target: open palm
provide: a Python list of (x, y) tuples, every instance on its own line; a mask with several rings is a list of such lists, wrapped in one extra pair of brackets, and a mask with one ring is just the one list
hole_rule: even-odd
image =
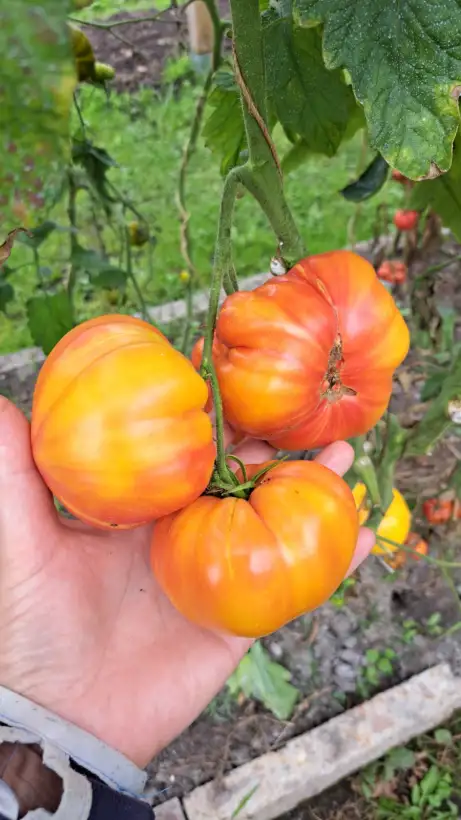
[[(224, 682), (249, 646), (248, 640), (221, 636), (190, 624), (169, 603), (153, 578), (148, 561), (152, 527), (117, 533), (100, 533), (59, 517), (50, 494), (36, 470), (30, 452), (29, 423), (11, 403), (0, 397), (0, 683), (70, 720), (126, 754), (141, 767), (198, 715)], [(350, 446), (340, 443), (324, 450), (321, 461), (342, 474), (352, 461)], [(271, 452), (265, 443), (248, 442), (239, 454), (248, 461), (265, 460)], [(354, 567), (365, 557), (373, 543), (372, 533), (363, 530), (354, 559)]]

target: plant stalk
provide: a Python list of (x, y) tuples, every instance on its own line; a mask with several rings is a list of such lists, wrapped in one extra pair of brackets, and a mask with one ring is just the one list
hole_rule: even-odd
[(212, 356), (212, 349), (220, 297), (224, 277), (232, 266), (231, 231), (233, 214), (236, 195), (241, 177), (241, 170), (237, 167), (229, 173), (225, 181), (221, 203), (215, 252), (204, 341), (204, 346), (201, 367), (201, 375), (211, 383), (216, 420), (217, 454), (217, 469), (220, 480), (227, 484), (233, 483), (231, 472), (226, 461), (224, 441), (224, 427), (223, 410), (218, 381), (214, 367)]
[(198, 138), (201, 130), (206, 104), (212, 84), (214, 75), (221, 62), (222, 41), (224, 29), (215, 0), (205, 0), (212, 21), (214, 32), (214, 47), (211, 67), (208, 73), (198, 100), (189, 136), (183, 152), (178, 183), (178, 205), (180, 216), (180, 229), (181, 249), (190, 277), (187, 283), (185, 297), (187, 312), (186, 319), (181, 347), (181, 351), (186, 354), (189, 346), (193, 316), (193, 293), (197, 272), (193, 259), (192, 245), (189, 228), (189, 214), (186, 204), (186, 179), (190, 160), (196, 150)]
[(267, 216), (278, 240), (280, 252), (290, 267), (305, 254), (305, 247), (285, 198), (280, 167), (267, 126), (267, 108), (263, 34), (258, 0), (231, 0), (231, 6), (234, 42), (234, 56), (236, 64), (236, 76), (240, 86), (249, 154), (248, 173), (244, 184), (256, 199)]
[(77, 187), (73, 175), (72, 170), (70, 170), (68, 175), (69, 193), (67, 213), (70, 225), (70, 257), (71, 257), (69, 277), (68, 278), (67, 289), (70, 301), (72, 300), (77, 278), (77, 271), (74, 260), (75, 254), (78, 247), (78, 243), (76, 235), (77, 229), (77, 220), (76, 205)]

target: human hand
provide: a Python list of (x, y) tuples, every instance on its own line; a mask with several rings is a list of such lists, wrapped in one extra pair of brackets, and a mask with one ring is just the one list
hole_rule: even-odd
[[(58, 516), (52, 498), (35, 467), (31, 454), (29, 424), (13, 404), (0, 396), (0, 683), (89, 731), (142, 766), (194, 720), (226, 680), (250, 645), (249, 640), (213, 634), (188, 622), (169, 604), (152, 575), (149, 560), (152, 526), (115, 533), (98, 532)], [(353, 460), (352, 448), (342, 441), (325, 449), (317, 459), (340, 475), (347, 471)], [(263, 462), (272, 456), (273, 450), (264, 442), (245, 441), (234, 452), (247, 463)], [(372, 532), (362, 529), (350, 572), (366, 557), (375, 541)]]

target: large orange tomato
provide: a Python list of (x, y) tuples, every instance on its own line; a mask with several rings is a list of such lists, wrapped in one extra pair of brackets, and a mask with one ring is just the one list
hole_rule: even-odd
[(34, 459), (45, 481), (56, 497), (79, 518), (100, 527), (133, 527), (176, 510), (196, 499), (205, 489), (211, 475), (215, 453), (210, 420), (203, 408), (207, 400), (207, 386), (188, 360), (173, 348), (165, 337), (148, 323), (127, 316), (109, 315), (85, 322), (68, 333), (54, 348), (40, 372), (34, 395), (32, 417), (32, 444)]
[[(352, 493), (344, 481), (324, 466), (314, 462), (293, 462), (279, 463), (259, 479), (248, 500), (231, 497), (223, 498), (203, 496), (184, 509), (157, 522), (151, 548), (152, 569), (162, 588), (173, 604), (185, 617), (204, 627), (241, 636), (256, 637), (270, 633), (305, 612), (314, 609), (326, 601), (341, 583), (350, 565), (358, 533), (358, 517)], [(259, 465), (248, 470), (249, 476), (261, 469)]]
[(390, 294), (378, 279), (372, 266), (360, 256), (348, 251), (336, 251), (303, 259), (286, 275), (274, 278), (251, 292), (238, 292), (226, 298), (218, 319), (214, 357), (226, 417), (232, 426), (254, 436), (267, 439), (278, 448), (297, 449), (323, 446), (333, 441), (362, 434), (375, 424), (387, 407), (391, 393), (393, 370), (404, 360), (409, 344), (408, 329)]

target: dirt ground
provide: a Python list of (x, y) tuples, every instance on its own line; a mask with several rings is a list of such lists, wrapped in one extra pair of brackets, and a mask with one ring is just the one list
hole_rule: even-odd
[[(168, 59), (175, 59), (188, 52), (188, 36), (185, 11), (180, 8), (168, 11), (157, 20), (117, 27), (111, 31), (97, 28), (83, 27), (92, 44), (95, 53), (99, 61), (110, 63), (116, 70), (116, 77), (110, 87), (117, 92), (126, 91), (135, 91), (143, 87), (160, 87), (163, 68)], [(121, 13), (114, 16), (111, 21), (132, 18), (149, 17), (156, 12), (153, 8), (151, 12), (133, 13)], [(229, 18), (229, 8), (227, 0), (222, 0), (219, 4), (222, 18)], [(230, 45), (225, 43), (226, 51)]]

